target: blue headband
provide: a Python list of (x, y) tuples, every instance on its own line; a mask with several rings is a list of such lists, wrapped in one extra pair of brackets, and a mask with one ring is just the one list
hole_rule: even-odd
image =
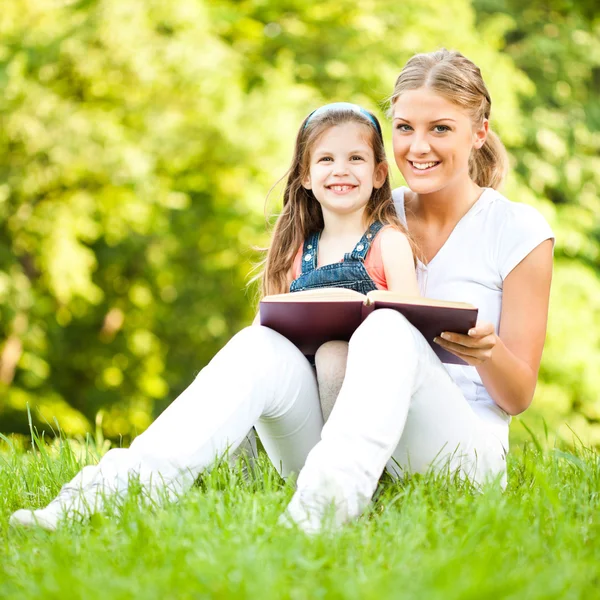
[(336, 102), (324, 105), (310, 113), (305, 123), (304, 130), (312, 120), (315, 117), (334, 110), (345, 111), (351, 111), (367, 118), (381, 136), (382, 136), (382, 131), (377, 121), (373, 115), (359, 105), (347, 102)]

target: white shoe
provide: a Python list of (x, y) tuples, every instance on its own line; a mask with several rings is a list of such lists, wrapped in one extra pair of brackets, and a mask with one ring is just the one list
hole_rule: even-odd
[(280, 525), (289, 527), (295, 525), (308, 534), (317, 534), (327, 530), (334, 531), (358, 515), (360, 511), (351, 509), (343, 488), (334, 481), (323, 477), (317, 486), (297, 491), (278, 521)]
[(63, 516), (63, 512), (58, 513), (54, 508), (49, 506), (47, 508), (35, 510), (22, 509), (18, 510), (12, 514), (9, 520), (9, 525), (18, 528), (31, 528), (38, 527), (50, 531), (56, 530), (59, 520)]
[(101, 499), (96, 496), (95, 503), (87, 503), (84, 495), (80, 490), (72, 488), (63, 488), (57, 497), (53, 500), (44, 508), (34, 510), (26, 509), (22, 509), (18, 510), (12, 514), (9, 520), (9, 525), (17, 528), (22, 527), (26, 528), (39, 527), (48, 531), (52, 531), (56, 530), (60, 521), (64, 519), (77, 520), (88, 517), (98, 509), (98, 505)]

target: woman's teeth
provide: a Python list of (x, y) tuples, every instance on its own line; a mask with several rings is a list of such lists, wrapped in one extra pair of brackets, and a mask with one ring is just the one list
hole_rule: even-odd
[(438, 164), (438, 162), (418, 163), (412, 162), (412, 164), (416, 169), (423, 170), (430, 168)]

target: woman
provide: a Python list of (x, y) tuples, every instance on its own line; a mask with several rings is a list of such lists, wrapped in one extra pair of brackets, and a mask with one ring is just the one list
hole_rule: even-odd
[(265, 327), (253, 326), (236, 335), (147, 431), (134, 440), (130, 449), (110, 450), (97, 467), (86, 467), (45, 510), (16, 512), (10, 520), (15, 525), (39, 524), (52, 530), (62, 515), (87, 514), (101, 507), (100, 491), (117, 492), (126, 490), (129, 476), (134, 473), (147, 488), (177, 494), (192, 484), (198, 472), (229, 446), (236, 447), (254, 423), (271, 459), (284, 475), (300, 471), (297, 490), (282, 521), (296, 524), (308, 532), (320, 531), (328, 514), (335, 526), (359, 515), (370, 500), (386, 463), (393, 473), (446, 469), (480, 482), (490, 478), (504, 478), (509, 415), (524, 411), (532, 400), (544, 341), (552, 265), (553, 234), (543, 218), (531, 207), (510, 202), (493, 189), (501, 183), (506, 163), (504, 148), (489, 128), (491, 100), (477, 67), (460, 54), (443, 50), (411, 58), (398, 78), (392, 99), (394, 157), (410, 188), (395, 191), (397, 211), (423, 255), (418, 274), (425, 295), (442, 299), (470, 301), (480, 308), (481, 322), (466, 336), (449, 333), (437, 341), (472, 366), (444, 368), (422, 336), (396, 311), (376, 310), (355, 333), (349, 345), (345, 379), (330, 418), (323, 428), (314, 372), (304, 357), (286, 339)]
[[(370, 498), (385, 462), (393, 473), (444, 468), (469, 476), (477, 482), (498, 476), (505, 482), (509, 416), (524, 412), (533, 398), (545, 336), (552, 266), (553, 234), (543, 217), (530, 206), (510, 202), (493, 189), (501, 185), (506, 169), (506, 153), (501, 143), (489, 126), (491, 101), (478, 67), (459, 53), (444, 50), (411, 58), (398, 77), (391, 100), (394, 158), (409, 187), (393, 191), (397, 212), (423, 255), (417, 269), (422, 292), (427, 297), (470, 302), (479, 307), (480, 322), (467, 336), (448, 332), (435, 341), (466, 361), (470, 366), (441, 365), (418, 332), (394, 311), (375, 311), (350, 341), (346, 377), (321, 441), (310, 453), (298, 482), (298, 491), (287, 511), (298, 521), (307, 515), (306, 529), (318, 529), (325, 501), (335, 500), (338, 521), (358, 515)], [(316, 360), (324, 378), (331, 369), (324, 346)]]

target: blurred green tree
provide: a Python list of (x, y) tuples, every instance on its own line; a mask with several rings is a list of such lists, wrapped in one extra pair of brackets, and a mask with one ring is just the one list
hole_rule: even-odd
[[(39, 421), (57, 416), (63, 428), (72, 433), (88, 429), (101, 408), (108, 414), (104, 422), (109, 435), (129, 435), (148, 426), (154, 405), (178, 392), (224, 341), (251, 317), (244, 296), (244, 280), (251, 256), (249, 250), (261, 221), (258, 210), (270, 178), (265, 176), (260, 157), (278, 145), (275, 134), (253, 135), (253, 120), (246, 118), (266, 102), (243, 92), (237, 54), (215, 35), (204, 3), (183, 0), (167, 6), (159, 2), (12, 2), (0, 14), (0, 116), (0, 295), (2, 339), (2, 430), (26, 430), (25, 405), (29, 403)], [(287, 102), (276, 90), (270, 103)]]
[[(323, 101), (350, 99), (380, 111), (402, 64), (411, 54), (444, 46), (461, 50), (481, 67), (494, 99), (493, 124), (513, 154), (516, 174), (508, 182), (507, 195), (540, 207), (559, 234), (557, 282), (539, 403), (572, 422), (582, 400), (589, 404), (592, 387), (583, 395), (572, 395), (580, 373), (589, 370), (599, 345), (587, 318), (573, 321), (581, 342), (577, 346), (563, 320), (563, 303), (591, 306), (597, 299), (597, 240), (580, 224), (593, 208), (593, 193), (581, 196), (592, 170), (597, 135), (591, 122), (577, 120), (581, 94), (590, 92), (585, 71), (569, 72), (568, 60), (579, 60), (579, 53), (555, 50), (574, 92), (556, 106), (545, 97), (553, 88), (546, 75), (523, 62), (542, 33), (521, 23), (521, 7), (505, 2), (476, 3), (478, 14), (468, 0), (451, 0), (436, 8), (413, 0), (322, 3), (292, 1), (175, 0), (167, 4), (153, 0), (12, 1), (0, 14), (0, 430), (26, 431), (25, 407), (29, 404), (39, 426), (55, 417), (69, 434), (87, 431), (101, 413), (106, 436), (130, 436), (139, 431), (181, 390), (229, 337), (251, 319), (254, 304), (244, 287), (251, 264), (258, 256), (249, 248), (266, 243), (262, 203), (272, 184), (285, 174), (298, 122)], [(548, 182), (564, 175), (556, 148), (564, 148), (574, 165), (570, 167), (565, 202), (549, 191)], [(579, 29), (593, 37), (593, 19), (581, 10)], [(566, 340), (571, 363), (560, 362)], [(268, 210), (276, 211), (279, 186)], [(558, 46), (568, 27), (559, 25)], [(578, 280), (574, 289), (567, 284), (572, 273)]]

